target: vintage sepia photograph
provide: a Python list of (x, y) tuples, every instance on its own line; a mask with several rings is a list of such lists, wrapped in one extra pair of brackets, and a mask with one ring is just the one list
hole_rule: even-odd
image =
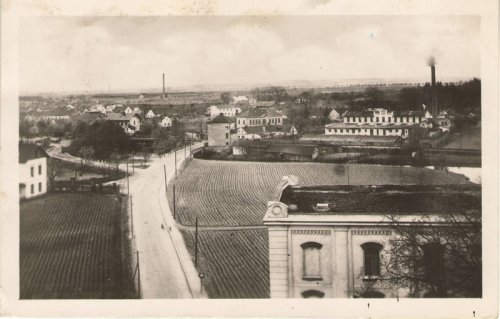
[[(18, 175), (19, 239), (10, 243), (18, 252), (18, 295), (12, 297), (21, 301), (159, 299), (281, 299), (328, 298), (332, 300), (367, 300), (367, 305), (382, 299), (400, 300), (481, 299), (485, 296), (485, 255), (483, 182), (485, 178), (483, 144), (496, 136), (485, 136), (484, 71), (481, 39), (482, 17), (477, 14), (413, 14), (283, 15), (277, 14), (227, 15), (71, 15), (24, 15), (17, 19), (17, 109), (10, 109), (19, 134), (1, 138), (16, 138)], [(309, 1), (317, 9), (323, 2)]]

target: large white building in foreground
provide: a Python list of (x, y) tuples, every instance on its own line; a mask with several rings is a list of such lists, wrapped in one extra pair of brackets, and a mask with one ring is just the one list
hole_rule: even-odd
[[(429, 227), (433, 225), (444, 226), (437, 217), (447, 214), (481, 214), (481, 187), (476, 185), (447, 186), (399, 185), (369, 186), (301, 186), (295, 176), (286, 176), (276, 189), (273, 200), (269, 202), (263, 223), (268, 227), (269, 245), (270, 293), (271, 298), (307, 298), (404, 297), (408, 296), (410, 290), (388, 284), (383, 279), (385, 275), (383, 264), (389, 259), (386, 254), (390, 247), (391, 239), (395, 236), (393, 220), (386, 216), (394, 216), (410, 227)], [(429, 240), (424, 247), (429, 247), (429, 256), (424, 251), (424, 260), (430, 260), (428, 271), (442, 271), (434, 266), (445, 256), (435, 253), (440, 246), (439, 242)], [(435, 225), (423, 221), (424, 216), (436, 216)]]

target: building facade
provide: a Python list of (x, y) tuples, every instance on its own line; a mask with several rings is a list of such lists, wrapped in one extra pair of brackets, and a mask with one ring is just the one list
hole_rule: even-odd
[(254, 109), (250, 109), (242, 113), (236, 117), (236, 127), (258, 126), (269, 125), (283, 125), (284, 120), (285, 116), (280, 112), (271, 109), (263, 108), (256, 108)]
[(421, 126), (420, 124), (431, 114), (420, 111), (405, 111), (401, 112), (391, 111), (381, 108), (378, 108), (367, 111), (359, 112), (354, 112), (350, 111), (344, 114), (342, 123), (334, 123), (325, 125), (325, 135), (359, 135), (382, 136), (400, 136), (405, 138), (417, 135)]
[[(407, 297), (410, 293), (409, 289), (388, 284), (384, 279), (386, 274), (383, 265), (395, 234), (393, 222), (387, 215), (398, 216), (399, 220), (410, 227), (429, 227), (429, 223), (422, 221), (422, 217), (429, 212), (436, 215), (460, 213), (454, 204), (450, 204), (449, 200), (458, 196), (470, 198), (462, 212), (480, 213), (480, 188), (468, 185), (466, 190), (441, 187), (412, 185), (360, 186), (349, 186), (345, 185), (308, 187), (300, 186), (296, 177), (288, 175), (276, 189), (273, 200), (269, 202), (264, 222), (268, 229), (269, 243), (270, 298), (342, 298), (365, 297)], [(427, 197), (433, 197), (436, 202), (430, 203)]]
[(230, 105), (221, 105), (219, 106), (213, 105), (209, 107), (208, 106), (207, 113), (211, 119), (212, 119), (222, 114), (223, 115), (227, 117), (234, 117), (241, 113), (241, 108)]
[(47, 155), (42, 149), (34, 144), (19, 144), (19, 194), (21, 199), (27, 199), (47, 193)]
[(128, 134), (133, 134), (140, 131), (141, 123), (141, 119), (138, 114), (128, 113), (111, 113), (107, 116), (105, 120), (114, 123), (119, 126)]
[(233, 141), (237, 139), (237, 134), (232, 128), (233, 124), (230, 119), (221, 114), (209, 122), (208, 123), (208, 131), (207, 129), (208, 137), (208, 147), (231, 147)]

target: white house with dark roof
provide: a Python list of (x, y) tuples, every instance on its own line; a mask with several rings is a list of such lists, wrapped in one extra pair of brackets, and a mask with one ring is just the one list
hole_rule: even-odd
[(227, 117), (232, 117), (236, 116), (241, 113), (241, 108), (237, 107), (233, 105), (211, 105), (211, 106), (207, 108), (207, 113), (211, 119), (212, 119), (222, 114), (223, 115)]
[(110, 113), (105, 119), (105, 120), (116, 124), (123, 128), (124, 131), (128, 134), (133, 134), (140, 131), (141, 122), (141, 118), (138, 114), (124, 113)]
[[(456, 227), (445, 222), (439, 216), (456, 216), (468, 227), (478, 227), (472, 217), (481, 215), (481, 185), (369, 185), (301, 186), (296, 176), (285, 176), (283, 182), (279, 184), (267, 205), (267, 211), (263, 221), (268, 230), (269, 249), (270, 298), (318, 298), (409, 297), (409, 288), (392, 285), (384, 279), (389, 277), (384, 267), (393, 239), (398, 238), (395, 232), (394, 219), (408, 227)], [(423, 267), (425, 273), (446, 271), (446, 257), (442, 243), (434, 238), (419, 239), (423, 252)], [(426, 293), (427, 285), (421, 292)]]
[(146, 114), (145, 116), (147, 119), (151, 119), (155, 117), (156, 116), (154, 112), (152, 112), (154, 111), (150, 109)]
[(47, 160), (48, 156), (44, 150), (35, 144), (31, 144), (19, 143), (19, 194), (21, 199), (28, 198), (45, 194), (47, 191), (47, 180), (48, 176), (47, 171)]
[(282, 112), (273, 109), (263, 108), (257, 108), (253, 109), (250, 109), (240, 114), (236, 117), (236, 127), (256, 126), (271, 125), (282, 125), (285, 117)]
[(235, 130), (233, 130), (233, 123), (230, 119), (225, 116), (221, 114), (213, 119), (207, 124), (208, 128), (208, 147), (231, 147), (233, 141), (237, 139), (237, 135)]

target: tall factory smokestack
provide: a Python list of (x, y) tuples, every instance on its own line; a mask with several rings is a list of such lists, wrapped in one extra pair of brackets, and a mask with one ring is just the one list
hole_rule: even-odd
[(436, 89), (436, 83), (435, 66), (436, 62), (434, 57), (430, 57), (428, 60), (428, 65), (430, 66), (431, 70), (431, 94), (432, 114), (433, 119), (437, 124), (438, 110), (437, 100)]
[(163, 92), (162, 97), (164, 100), (165, 96), (165, 75), (163, 72), (162, 76), (163, 74)]

